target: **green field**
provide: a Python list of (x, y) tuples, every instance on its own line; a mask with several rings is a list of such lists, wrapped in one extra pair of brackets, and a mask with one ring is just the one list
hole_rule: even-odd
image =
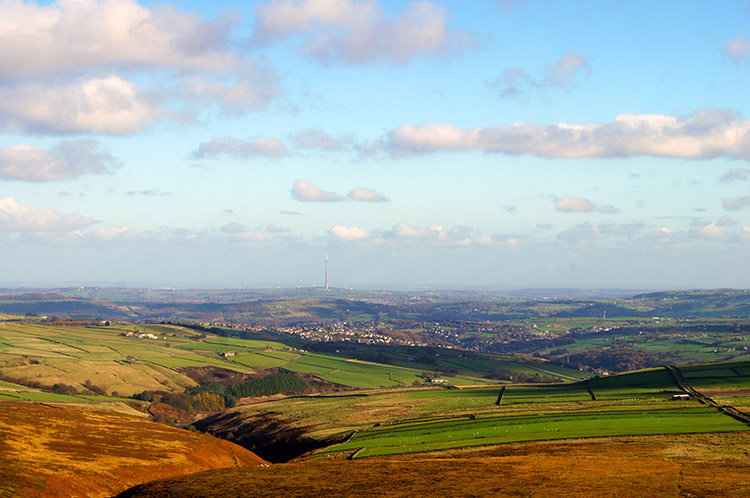
[(473, 418), (449, 419), (434, 421), (396, 424), (374, 428), (358, 433), (349, 442), (327, 448), (327, 452), (355, 451), (361, 448), (356, 456), (361, 457), (441, 450), (474, 446), (486, 446), (514, 442), (610, 436), (712, 432), (746, 430), (746, 426), (709, 408), (698, 405), (687, 408), (669, 408), (622, 411), (615, 410), (511, 415), (484, 415)]
[[(413, 393), (408, 396), (435, 397), (427, 404), (433, 411), (428, 417), (413, 410), (401, 420), (383, 417), (381, 421), (358, 430), (347, 442), (319, 450), (319, 455), (355, 455), (359, 457), (413, 453), (516, 442), (590, 437), (740, 431), (749, 430), (749, 426), (697, 401), (674, 401), (672, 395), (681, 391), (667, 370), (659, 368), (585, 381), (581, 383), (552, 386), (509, 386), (491, 389), (461, 389), (456, 396), (450, 391)], [(712, 378), (715, 386), (722, 378), (726, 385), (735, 385), (739, 379), (750, 381), (747, 376), (740, 376), (750, 365), (743, 363), (683, 367), (695, 379)], [(408, 407), (413, 401), (404, 399), (399, 403)], [(435, 402), (443, 397), (443, 403)]]
[[(127, 396), (147, 390), (181, 391), (196, 384), (185, 372), (185, 368), (218, 368), (244, 373), (279, 367), (295, 372), (311, 374), (331, 383), (357, 388), (401, 387), (423, 382), (426, 377), (444, 376), (453, 385), (493, 384), (498, 382), (487, 377), (490, 372), (500, 369), (517, 373), (536, 373), (561, 380), (581, 378), (579, 372), (535, 360), (449, 350), (412, 348), (357, 349), (352, 352), (314, 353), (275, 341), (218, 336), (174, 325), (116, 324), (108, 326), (53, 325), (21, 320), (11, 321), (0, 321), (0, 378), (25, 384), (50, 387), (56, 384), (65, 384), (80, 390), (87, 381), (101, 388), (104, 392)], [(135, 333), (154, 334), (158, 340), (126, 335)], [(388, 364), (369, 360), (367, 355), (375, 355)]]

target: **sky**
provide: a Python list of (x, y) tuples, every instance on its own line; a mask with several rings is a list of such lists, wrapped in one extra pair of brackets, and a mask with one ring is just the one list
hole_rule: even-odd
[(323, 285), (326, 253), (332, 287), (413, 289), (614, 288), (633, 289), (748, 288), (750, 271), (750, 1), (489, 0), (475, 1), (304, 0), (140, 2), (133, 0), (0, 1), (0, 286), (101, 285), (165, 287), (286, 287)]

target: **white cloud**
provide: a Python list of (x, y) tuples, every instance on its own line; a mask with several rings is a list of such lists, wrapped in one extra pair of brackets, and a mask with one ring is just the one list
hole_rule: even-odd
[(111, 241), (125, 237), (130, 230), (128, 225), (120, 225), (122, 226), (99, 227), (95, 232), (95, 237), (101, 240), (106, 241)]
[(349, 227), (337, 224), (328, 230), (330, 234), (335, 237), (342, 240), (347, 241), (361, 240), (369, 237), (369, 233), (365, 230), (356, 226)]
[(741, 197), (729, 199), (723, 199), (722, 202), (725, 209), (732, 211), (736, 211), (748, 206), (750, 206), (750, 196)]
[(260, 136), (243, 140), (230, 137), (217, 137), (212, 139), (208, 142), (201, 143), (199, 147), (192, 155), (195, 159), (218, 157), (230, 157), (238, 159), (246, 159), (252, 157), (271, 157), (276, 158), (286, 156), (288, 152), (284, 144), (277, 139), (264, 137)]
[(575, 124), (557, 123), (546, 125), (523, 122), (489, 128), (462, 129), (450, 124), (427, 124), (419, 126), (404, 125), (389, 132), (385, 145), (392, 155), (433, 153), (443, 151), (479, 151), (521, 155), (525, 154), (551, 158), (581, 158), (650, 156), (692, 159), (709, 159), (719, 157), (735, 159), (750, 159), (750, 120), (742, 120), (734, 111), (705, 108), (685, 116), (619, 114), (612, 123)]
[(556, 210), (562, 212), (593, 212), (596, 208), (595, 204), (589, 200), (581, 197), (573, 197), (566, 195), (556, 200), (555, 207)]
[(33, 210), (29, 207), (18, 203), (13, 196), (0, 198), (0, 232), (41, 233), (51, 233), (58, 234), (78, 231), (92, 224), (95, 220), (83, 216), (78, 212), (66, 214), (60, 213), (52, 209), (45, 209)]
[(35, 182), (43, 182), (56, 181), (78, 177), (85, 174), (103, 174), (110, 173), (111, 169), (119, 166), (120, 162), (109, 153), (99, 150), (97, 142), (89, 140), (79, 140), (71, 142), (63, 142), (50, 149), (44, 149), (31, 145), (22, 144), (0, 148), (0, 178), (13, 179)]
[(134, 132), (153, 122), (164, 115), (164, 110), (132, 82), (117, 76), (106, 76), (63, 85), (35, 85), (0, 88), (0, 127), (11, 130), (35, 132), (74, 134), (89, 133), (88, 132), (120, 135)]
[(358, 187), (350, 191), (347, 196), (350, 199), (354, 201), (365, 202), (387, 202), (389, 199), (381, 194), (371, 189), (362, 187)]
[(359, 64), (368, 64), (383, 60), (396, 64), (405, 64), (415, 57), (426, 54), (444, 55), (460, 51), (476, 44), (472, 36), (465, 32), (449, 29), (450, 15), (446, 9), (431, 2), (423, 0), (408, 3), (396, 19), (391, 20), (386, 17), (377, 0), (356, 1), (352, 0), (272, 0), (258, 5), (254, 37), (256, 41), (263, 43), (298, 34), (302, 36), (300, 52), (326, 63), (339, 62)]
[(708, 240), (725, 240), (728, 236), (728, 230), (725, 226), (715, 223), (710, 223), (705, 225), (693, 227), (690, 230), (691, 235), (700, 238)]
[(297, 200), (305, 202), (338, 202), (343, 200), (343, 197), (334, 192), (324, 191), (311, 182), (303, 180), (296, 180), (291, 190), (292, 197)]
[(750, 59), (750, 39), (746, 39), (738, 34), (734, 38), (726, 42), (722, 51), (729, 56), (734, 61), (739, 63), (739, 62)]
[(132, 0), (60, 0), (46, 5), (15, 1), (0, 1), (0, 127), (16, 132), (127, 134), (135, 132), (158, 119), (179, 114), (185, 119), (194, 119), (195, 106), (217, 108), (225, 114), (239, 114), (263, 107), (278, 94), (278, 78), (274, 71), (232, 49), (231, 30), (240, 20), (236, 14), (227, 13), (212, 21), (203, 20), (197, 15), (171, 6), (153, 7), (143, 6)]
[(473, 230), (466, 226), (456, 226), (449, 229), (439, 225), (434, 225), (427, 227), (418, 227), (410, 225), (405, 222), (401, 222), (384, 234), (384, 238), (399, 240), (404, 242), (426, 244), (434, 246), (469, 246), (478, 243), (485, 243), (489, 242), (489, 238), (479, 238), (472, 236)]
[(61, 0), (48, 6), (16, 1), (2, 1), (0, 8), (0, 79), (43, 77), (87, 71), (91, 68), (105, 68), (117, 66), (128, 68), (138, 67), (157, 68), (168, 67), (181, 70), (200, 70), (217, 71), (230, 69), (237, 64), (236, 57), (226, 48), (229, 29), (239, 21), (233, 15), (226, 15), (213, 22), (204, 22), (195, 15), (167, 6), (151, 10), (131, 0)]
[(509, 67), (504, 70), (501, 77), (491, 83), (500, 89), (500, 96), (505, 97), (513, 97), (518, 95), (528, 88), (542, 89), (547, 88), (569, 88), (576, 83), (578, 74), (582, 73), (589, 74), (591, 70), (588, 59), (580, 55), (567, 51), (551, 66), (545, 66), (542, 77), (534, 78), (524, 69), (516, 67)]

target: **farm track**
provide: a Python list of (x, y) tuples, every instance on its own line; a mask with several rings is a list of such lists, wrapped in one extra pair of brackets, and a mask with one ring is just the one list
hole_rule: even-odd
[(696, 399), (703, 404), (714, 407), (723, 413), (743, 423), (750, 425), (750, 414), (745, 413), (730, 405), (723, 405), (694, 389), (687, 381), (680, 370), (675, 365), (668, 365), (664, 367), (670, 372), (679, 387), (685, 392)]

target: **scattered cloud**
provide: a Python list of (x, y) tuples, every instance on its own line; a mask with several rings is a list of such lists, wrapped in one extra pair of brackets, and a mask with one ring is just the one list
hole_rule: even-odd
[(245, 159), (253, 157), (266, 157), (277, 158), (286, 156), (288, 152), (284, 144), (277, 139), (261, 137), (254, 137), (243, 140), (230, 137), (217, 137), (212, 139), (208, 142), (201, 143), (198, 149), (192, 152), (192, 156), (196, 159), (226, 157), (230, 157), (236, 159)]
[(48, 182), (64, 180), (74, 178), (87, 174), (108, 174), (113, 169), (120, 166), (120, 161), (107, 152), (100, 150), (98, 144), (91, 140), (64, 141), (49, 150), (30, 145), (21, 144), (7, 147), (0, 147), (0, 179), (10, 179), (34, 182)]
[(516, 97), (528, 89), (563, 88), (569, 88), (575, 84), (580, 73), (589, 74), (591, 69), (588, 59), (580, 55), (567, 51), (551, 66), (546, 66), (542, 72), (542, 77), (534, 78), (524, 69), (516, 67), (510, 67), (505, 69), (500, 77), (491, 84), (500, 89), (500, 97)]
[(556, 123), (548, 125), (521, 122), (489, 128), (462, 129), (450, 124), (427, 124), (419, 126), (404, 125), (389, 132), (384, 147), (394, 156), (409, 154), (423, 154), (447, 151), (480, 151), (519, 155), (531, 155), (549, 158), (617, 158), (648, 156), (693, 159), (710, 159), (720, 157), (735, 159), (750, 159), (750, 120), (742, 119), (734, 111), (712, 108), (705, 108), (686, 116), (620, 114), (611, 123), (576, 124)]
[(162, 197), (167, 196), (171, 196), (174, 194), (171, 192), (164, 191), (157, 189), (146, 189), (144, 190), (138, 190), (130, 191), (125, 194), (128, 196), (155, 196)]
[(376, 203), (389, 201), (389, 199), (381, 194), (371, 189), (362, 187), (352, 189), (347, 195), (347, 198), (354, 201), (363, 202), (372, 202)]
[(545, 231), (550, 230), (554, 227), (552, 226), (554, 225), (547, 223), (536, 224), (536, 229), (541, 231)]
[(452, 228), (448, 228), (438, 225), (434, 225), (427, 227), (423, 227), (413, 226), (405, 222), (400, 222), (382, 236), (387, 239), (393, 239), (412, 244), (415, 243), (425, 244), (436, 246), (467, 246), (474, 245), (478, 243), (491, 243), (491, 238), (485, 237), (481, 238), (477, 238), (472, 235), (473, 231), (470, 227), (464, 226), (456, 226)]
[(728, 183), (739, 181), (747, 181), (750, 177), (750, 169), (745, 168), (741, 169), (732, 169), (724, 173), (719, 179), (721, 182)]
[(724, 53), (737, 63), (750, 60), (750, 39), (744, 38), (737, 33), (734, 38), (726, 42), (722, 51)]
[(253, 37), (256, 43), (266, 43), (293, 36), (301, 37), (300, 53), (327, 64), (337, 63), (368, 64), (384, 61), (394, 64), (405, 64), (414, 58), (424, 55), (444, 56), (459, 52), (476, 45), (475, 39), (467, 32), (450, 29), (450, 15), (447, 9), (429, 1), (423, 0), (408, 3), (395, 19), (388, 19), (377, 0), (356, 1), (350, 0), (270, 0), (259, 5), (256, 10), (257, 19), (254, 28)]
[(329, 234), (343, 241), (352, 241), (365, 239), (369, 237), (369, 233), (365, 230), (356, 226), (349, 227), (337, 224), (328, 230)]
[(0, 232), (43, 233), (61, 233), (78, 231), (92, 224), (96, 220), (83, 216), (78, 212), (66, 214), (60, 213), (52, 209), (45, 209), (33, 210), (29, 207), (21, 204), (12, 196), (0, 198)]
[(744, 208), (745, 207), (750, 206), (750, 196), (741, 197), (729, 199), (723, 199), (722, 202), (724, 208), (731, 211), (736, 211)]
[(643, 228), (642, 223), (616, 224), (593, 224), (589, 222), (585, 222), (576, 225), (559, 233), (556, 239), (569, 243), (583, 244), (592, 242), (599, 239), (614, 237), (634, 238)]
[(516, 206), (508, 205), (502, 207), (504, 212), (509, 214), (513, 214), (517, 212), (517, 210)]
[(279, 212), (281, 213), (279, 214), (285, 215), (298, 216), (302, 216), (303, 214), (302, 212), (296, 211), (283, 210)]
[(324, 191), (311, 182), (303, 180), (296, 180), (291, 190), (292, 196), (295, 200), (310, 202), (339, 202), (347, 199), (352, 201), (361, 202), (380, 203), (389, 201), (389, 199), (382, 194), (372, 189), (364, 187), (358, 187), (353, 189), (344, 197), (335, 192)]
[(324, 191), (311, 182), (303, 180), (296, 180), (291, 190), (292, 198), (305, 202), (338, 202), (344, 199), (342, 196), (334, 192)]

